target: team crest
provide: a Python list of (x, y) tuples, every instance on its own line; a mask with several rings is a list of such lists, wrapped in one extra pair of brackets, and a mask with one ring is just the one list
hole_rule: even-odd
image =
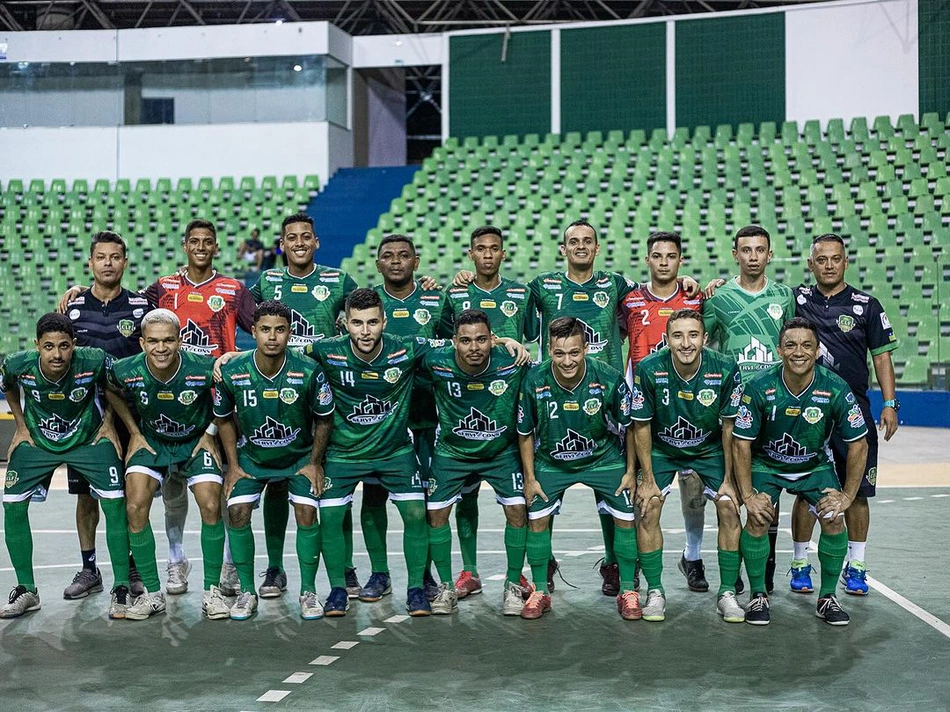
[(192, 390), (185, 390), (178, 394), (177, 400), (184, 406), (189, 406), (194, 403), (197, 398), (197, 393)]
[(588, 416), (592, 416), (599, 412), (601, 407), (601, 403), (600, 399), (595, 398), (591, 398), (586, 400), (583, 406), (583, 410)]
[(701, 389), (697, 395), (697, 399), (704, 407), (708, 407), (714, 403), (717, 397), (715, 391), (711, 389)]
[(6, 474), (5, 483), (5, 488), (9, 488), (15, 485), (18, 481), (18, 474), (16, 470), (8, 470)]
[(817, 423), (823, 418), (824, 414), (820, 408), (816, 407), (806, 407), (802, 413), (802, 416), (808, 423), (813, 425)]
[(870, 485), (875, 486), (877, 477), (877, 467), (873, 467), (868, 469), (866, 477)]
[(311, 291), (312, 295), (316, 299), (321, 302), (325, 301), (330, 295), (330, 290), (324, 285), (315, 285)]
[(855, 320), (851, 315), (842, 314), (837, 319), (837, 325), (842, 332), (847, 333), (853, 329), (855, 325)]
[(518, 309), (517, 305), (511, 300), (507, 300), (502, 302), (500, 306), (500, 310), (506, 317), (511, 318), (517, 313)]
[(508, 384), (503, 380), (493, 380), (489, 385), (489, 391), (492, 395), (496, 396), (500, 396), (505, 393), (508, 388)]
[(225, 306), (225, 301), (223, 297), (216, 294), (209, 297), (207, 301), (208, 306), (212, 311), (216, 313), (222, 310)]
[(779, 320), (782, 316), (782, 305), (775, 303), (771, 303), (767, 308), (767, 313), (774, 319)]
[(602, 291), (598, 291), (594, 293), (593, 300), (596, 306), (602, 308), (606, 307), (609, 303), (609, 296), (606, 292)]
[(279, 397), (281, 401), (289, 405), (293, 404), (298, 398), (298, 394), (296, 390), (292, 388), (282, 388), (279, 393)]
[(431, 314), (428, 310), (423, 308), (419, 308), (414, 311), (413, 316), (414, 320), (421, 325), (425, 325), (429, 323), (431, 319)]
[(134, 321), (127, 319), (123, 319), (118, 322), (117, 328), (119, 332), (123, 337), (127, 338), (131, 336), (134, 332)]
[(70, 392), (69, 399), (73, 402), (78, 403), (82, 401), (88, 393), (88, 389), (84, 387), (77, 387)]
[(401, 369), (397, 367), (393, 367), (386, 370), (384, 374), (384, 380), (389, 383), (394, 384), (398, 381), (401, 375)]

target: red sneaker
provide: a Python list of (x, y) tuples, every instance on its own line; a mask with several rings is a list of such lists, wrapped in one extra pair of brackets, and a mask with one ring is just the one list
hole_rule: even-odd
[(479, 576), (474, 576), (468, 571), (462, 571), (457, 578), (454, 585), (456, 593), (459, 599), (462, 599), (469, 595), (479, 594), (482, 593), (482, 584)]
[(642, 618), (642, 610), (640, 606), (639, 595), (636, 591), (626, 591), (616, 597), (618, 611), (624, 620), (638, 620)]
[(533, 590), (528, 598), (520, 615), (524, 619), (538, 619), (545, 613), (551, 611), (551, 595), (537, 590)]

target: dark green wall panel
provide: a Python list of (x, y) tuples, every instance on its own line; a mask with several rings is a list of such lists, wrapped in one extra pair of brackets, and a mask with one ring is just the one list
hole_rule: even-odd
[(937, 112), (943, 115), (950, 111), (950, 0), (918, 0), (919, 40), (919, 89), (920, 113)]

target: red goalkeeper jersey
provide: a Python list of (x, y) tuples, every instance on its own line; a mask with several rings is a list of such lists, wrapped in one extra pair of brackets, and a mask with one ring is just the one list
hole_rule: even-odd
[(630, 292), (621, 304), (625, 318), (629, 341), (628, 362), (628, 370), (632, 371), (641, 360), (662, 348), (666, 345), (666, 327), (669, 316), (676, 310), (687, 308), (701, 313), (703, 298), (701, 292), (693, 298), (688, 298), (682, 288), (678, 286), (674, 294), (666, 298), (660, 298), (650, 292), (649, 283)]

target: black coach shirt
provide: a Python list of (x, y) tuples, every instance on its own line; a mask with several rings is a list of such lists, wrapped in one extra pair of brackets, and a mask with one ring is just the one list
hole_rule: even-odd
[(847, 285), (842, 291), (827, 299), (816, 287), (802, 285), (794, 289), (796, 304), (796, 316), (806, 318), (817, 326), (820, 340), (819, 363), (834, 370), (845, 380), (857, 397), (865, 399), (869, 384), (870, 374), (867, 358), (868, 350), (874, 356), (896, 349), (898, 345), (892, 326), (880, 302), (869, 294)]
[(141, 320), (150, 309), (147, 298), (123, 288), (119, 295), (108, 303), (104, 303), (95, 297), (90, 288), (68, 304), (66, 314), (73, 324), (76, 331), (78, 345), (97, 347), (116, 358), (122, 358), (140, 353)]

